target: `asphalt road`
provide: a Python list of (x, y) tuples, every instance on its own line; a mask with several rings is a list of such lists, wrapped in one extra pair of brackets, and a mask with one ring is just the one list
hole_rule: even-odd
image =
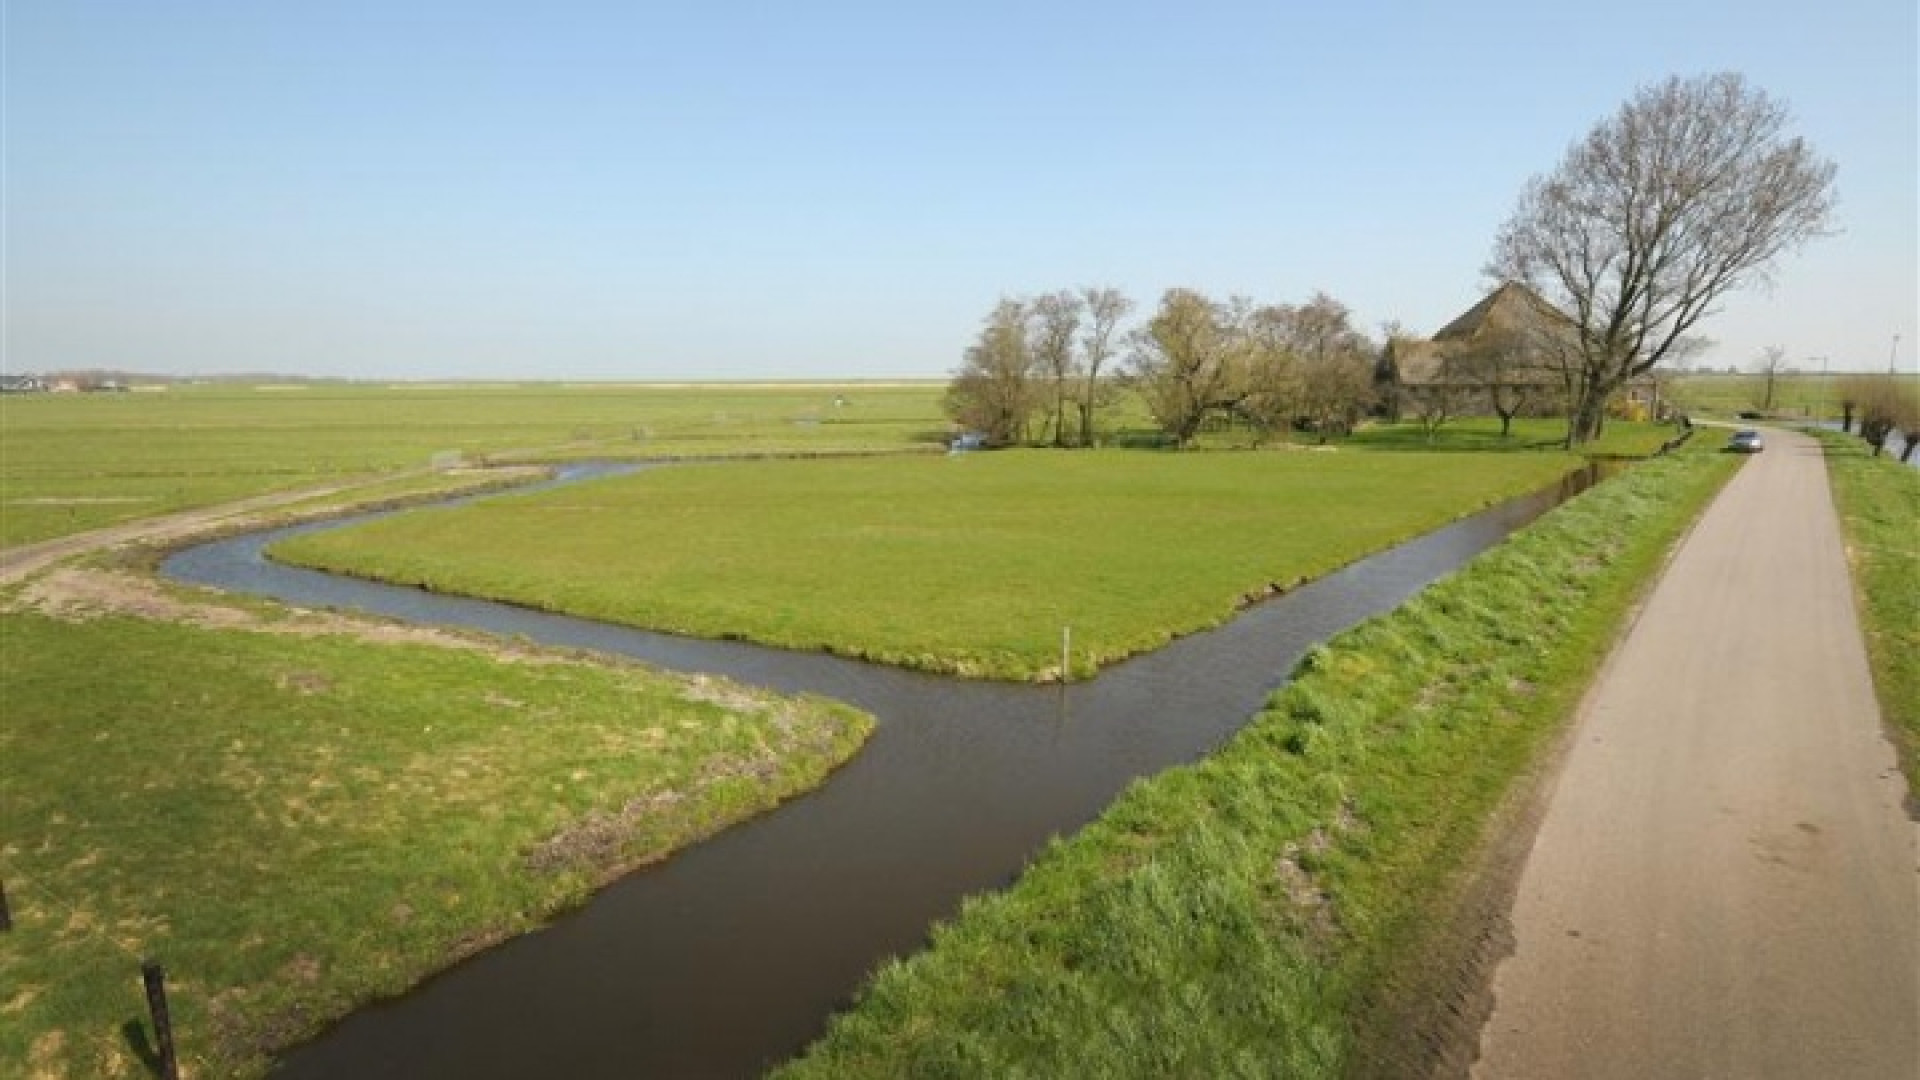
[(1516, 949), (1494, 975), (1495, 1003), (1472, 1075), (1481, 1078), (1920, 1078), (1920, 831), (1902, 808), (1906, 788), (1880, 724), (1826, 475), (1817, 444), (1798, 434), (1768, 432), (1769, 449), (1746, 462), (1684, 543), (1582, 706), (1572, 743), (1520, 881), (1512, 919)]

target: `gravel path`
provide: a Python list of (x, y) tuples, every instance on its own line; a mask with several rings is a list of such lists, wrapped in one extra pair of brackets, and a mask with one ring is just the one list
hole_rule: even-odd
[(1880, 724), (1820, 448), (1804, 435), (1769, 431), (1769, 449), (1748, 461), (1689, 536), (1583, 705), (1571, 747), (1520, 881), (1513, 917), (1515, 952), (1495, 973), (1495, 1010), (1482, 1032), (1475, 1078), (1689, 1077), (1920, 1078), (1920, 832), (1902, 809), (1906, 788)]

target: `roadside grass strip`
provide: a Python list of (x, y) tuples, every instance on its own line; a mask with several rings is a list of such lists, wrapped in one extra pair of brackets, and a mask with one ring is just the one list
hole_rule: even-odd
[(1830, 431), (1814, 430), (1823, 444), (1840, 516), (1877, 695), (1884, 721), (1897, 746), (1908, 784), (1910, 805), (1920, 805), (1920, 470), (1887, 457), (1875, 458), (1860, 438)]
[(1563, 506), (1402, 607), (1317, 648), (1247, 728), (1208, 759), (1132, 785), (1097, 822), (1068, 839), (1056, 839), (1008, 890), (971, 898), (922, 953), (888, 963), (817, 1044), (777, 1074), (784, 1077), (1336, 1076), (1377, 1066), (1389, 1014), (1410, 988), (1448, 979), (1447, 971), (1418, 971), (1457, 928), (1446, 924), (1498, 815), (1557, 738), (1633, 607), (1680, 536), (1738, 465), (1726, 456), (1694, 449), (1644, 464)]
[(1230, 619), (1244, 605), (1511, 497), (1542, 489), (1584, 462), (1572, 454), (1066, 452), (1033, 450), (947, 456), (670, 467), (447, 509), (432, 509), (279, 542), (271, 556), (313, 567), (691, 636), (735, 638), (971, 677), (1044, 681), (1060, 677), (1063, 631), (1071, 627), (1073, 676)]
[(147, 1077), (140, 960), (150, 957), (166, 966), (184, 1075), (258, 1076), (274, 1053), (371, 999), (397, 994), (463, 956), (534, 927), (610, 879), (817, 785), (864, 742), (872, 719), (845, 706), (528, 647), (375, 643), (342, 633), (300, 635), (226, 630), (128, 617), (58, 619), (16, 608), (6, 615), (0, 719), (0, 862), (14, 927), (0, 938), (0, 1077)]

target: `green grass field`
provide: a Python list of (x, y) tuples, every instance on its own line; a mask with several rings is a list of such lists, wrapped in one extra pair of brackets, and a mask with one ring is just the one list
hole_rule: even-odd
[(1920, 805), (1920, 526), (1920, 470), (1884, 457), (1875, 459), (1860, 439), (1831, 432), (1815, 432), (1823, 441), (1853, 571), (1859, 605), (1882, 714), (1899, 747), (1911, 798)]
[(970, 900), (922, 953), (887, 965), (820, 1043), (776, 1075), (784, 1079), (911, 1076), (1236, 1077), (1424, 1074), (1424, 1063), (1385, 1056), (1362, 1033), (1398, 1027), (1391, 1016), (1402, 996), (1451, 1006), (1420, 983), (1419, 963), (1448, 940), (1477, 941), (1444, 914), (1494, 812), (1564, 723), (1630, 608), (1677, 538), (1737, 464), (1706, 447), (1640, 466), (1558, 510), (1391, 615), (1373, 620), (1318, 649), (1250, 727), (1206, 761), (1135, 784), (1091, 827), (1050, 847), (1009, 890)]
[[(1516, 418), (1507, 437), (1501, 437), (1498, 419), (1485, 417), (1463, 417), (1443, 425), (1431, 440), (1418, 423), (1376, 424), (1364, 425), (1342, 444), (1357, 449), (1451, 452), (1462, 451), (1504, 452), (1558, 450), (1566, 435), (1566, 421), (1553, 418)], [(1676, 433), (1674, 428), (1663, 424), (1614, 420), (1607, 423), (1601, 438), (1578, 449), (1583, 456), (1599, 458), (1638, 458), (1651, 456)]]
[(0, 711), (0, 819), (7, 823), (0, 860), (15, 927), (0, 940), (0, 1076), (139, 1077), (149, 1075), (122, 1026), (145, 1019), (138, 965), (147, 956), (165, 963), (187, 1076), (255, 1075), (273, 1051), (371, 998), (395, 993), (482, 945), (531, 928), (624, 868), (648, 861), (817, 784), (862, 743), (872, 721), (846, 707), (657, 674), (637, 666), (523, 651), (505, 662), (478, 650), (229, 630), (121, 617), (70, 621), (11, 611), (0, 661), (6, 708)]
[[(1727, 418), (1746, 410), (1759, 410), (1764, 399), (1764, 378), (1751, 374), (1690, 374), (1673, 377), (1668, 384), (1668, 396), (1683, 409), (1697, 415)], [(1797, 373), (1780, 376), (1776, 381), (1772, 414), (1783, 419), (1800, 420), (1837, 420), (1841, 417), (1840, 388), (1850, 374), (1834, 372), (1824, 376), (1817, 373)], [(1904, 379), (1920, 381), (1920, 377), (1905, 375)]]
[(294, 562), (661, 630), (829, 651), (970, 676), (1022, 679), (1057, 676), (1063, 627), (1072, 627), (1076, 673), (1225, 620), (1249, 597), (1288, 587), (1492, 503), (1549, 484), (1581, 461), (1561, 453), (1462, 454), (1281, 452), (1233, 454), (1009, 451), (948, 457), (750, 463), (674, 468), (448, 510), (432, 510), (285, 542), (273, 554)]
[[(34, 584), (3, 594), (0, 820), (11, 822), (0, 855), (16, 926), (0, 948), (0, 1075), (139, 1076), (146, 1070), (123, 1026), (141, 1017), (137, 962), (149, 954), (169, 965), (187, 1066), (194, 1075), (253, 1075), (272, 1051), (372, 996), (396, 992), (460, 954), (536, 923), (618, 869), (662, 854), (813, 785), (857, 748), (869, 721), (847, 710), (579, 660), (529, 663), (436, 646), (222, 629), (158, 617), (49, 618), (21, 600)], [(604, 594), (634, 605), (640, 589), (610, 582), (607, 566), (649, 544), (684, 544), (666, 570), (673, 602), (728, 627), (744, 610), (769, 636), (809, 624), (841, 649), (1027, 676), (1054, 664), (1060, 623), (1072, 617), (1083, 672), (1097, 653), (1117, 655), (1226, 616), (1244, 593), (1311, 575), (1563, 472), (1579, 459), (1558, 454), (1367, 453), (1044, 453), (693, 466), (473, 508), (507, 514), (525, 553), (559, 556), (507, 581), (557, 606), (588, 610)], [(852, 387), (838, 407), (822, 388), (228, 388), (0, 401), (0, 504), (8, 544), (184, 506), (360, 475), (371, 479), (352, 499), (403, 498), (465, 480), (412, 473), (436, 452), (532, 459), (811, 453), (928, 447), (941, 430), (937, 388)], [(283, 630), (306, 619), (257, 602), (224, 602), (248, 621)], [(482, 565), (464, 525), (441, 552), (456, 569)], [(1440, 451), (1477, 439), (1470, 424), (1442, 437)], [(599, 585), (567, 581), (581, 558), (592, 563)], [(448, 515), (430, 511), (395, 519), (431, 529)]]
[(180, 386), (156, 393), (0, 396), (0, 547), (21, 544), (155, 514), (337, 480), (426, 468), (437, 454), (456, 452), (468, 459), (552, 460), (858, 451), (935, 448), (949, 427), (940, 410), (941, 384), (606, 386), (374, 386), (316, 383), (266, 386)]

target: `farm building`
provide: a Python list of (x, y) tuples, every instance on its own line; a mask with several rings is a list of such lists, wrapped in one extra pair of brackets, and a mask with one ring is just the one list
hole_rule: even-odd
[[(1441, 404), (1452, 413), (1494, 413), (1505, 416), (1560, 413), (1567, 388), (1561, 358), (1570, 355), (1577, 331), (1574, 321), (1526, 285), (1507, 281), (1426, 339), (1406, 337), (1389, 340), (1375, 373), (1376, 388), (1386, 413), (1395, 418)], [(1637, 415), (1654, 415), (1660, 410), (1657, 380), (1645, 377), (1631, 381), (1621, 394), (1620, 412)]]

